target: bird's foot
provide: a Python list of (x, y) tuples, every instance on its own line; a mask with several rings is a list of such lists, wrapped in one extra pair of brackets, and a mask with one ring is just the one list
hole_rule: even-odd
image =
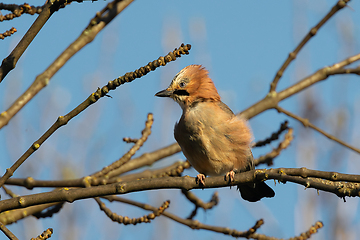
[(203, 174), (198, 174), (196, 178), (196, 182), (202, 184), (204, 187), (205, 185), (205, 181), (204, 183), (205, 177), (205, 175)]
[(230, 183), (234, 181), (235, 172), (232, 170), (230, 171), (227, 173), (226, 172), (225, 179), (225, 180), (230, 182)]

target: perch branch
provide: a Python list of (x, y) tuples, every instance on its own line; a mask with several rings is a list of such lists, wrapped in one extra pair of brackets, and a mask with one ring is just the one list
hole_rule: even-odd
[[(65, 188), (49, 192), (33, 194), (4, 200), (0, 202), (0, 212), (13, 209), (24, 208), (35, 205), (49, 203), (66, 201), (71, 203), (77, 200), (116, 194), (125, 194), (133, 192), (160, 189), (183, 189), (188, 190), (195, 189), (224, 187), (250, 183), (258, 181), (264, 181), (270, 179), (274, 179), (283, 183), (290, 182), (296, 183), (304, 186), (307, 188), (313, 188), (324, 191), (333, 193), (342, 198), (347, 197), (359, 197), (360, 193), (360, 181), (342, 182), (338, 179), (360, 179), (360, 175), (355, 175), (336, 173), (337, 180), (325, 180), (320, 177), (304, 177), (300, 175), (308, 172), (303, 169), (299, 170), (301, 174), (295, 176), (290, 175), (295, 169), (279, 168), (281, 169), (261, 169), (244, 172), (240, 174), (235, 174), (234, 182), (228, 183), (223, 176), (209, 177), (205, 178), (205, 186), (201, 186), (196, 183), (196, 179), (188, 176), (182, 177), (170, 177), (143, 179), (117, 183), (109, 184), (108, 185), (74, 189)], [(325, 175), (330, 173), (320, 171), (312, 170), (309, 172), (321, 175)]]

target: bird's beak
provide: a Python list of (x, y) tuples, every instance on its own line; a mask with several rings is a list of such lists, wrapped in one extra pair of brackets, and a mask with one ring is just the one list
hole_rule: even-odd
[(165, 90), (159, 91), (159, 92), (155, 94), (155, 96), (160, 97), (170, 97), (173, 93), (173, 91), (166, 89)]

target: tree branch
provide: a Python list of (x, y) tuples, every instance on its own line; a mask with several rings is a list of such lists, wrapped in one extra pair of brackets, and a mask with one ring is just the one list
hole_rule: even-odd
[[(106, 96), (108, 92), (127, 82), (130, 82), (145, 75), (149, 72), (154, 70), (158, 67), (166, 65), (167, 63), (175, 60), (184, 54), (189, 54), (189, 50), (191, 49), (191, 45), (187, 44), (187, 45), (182, 44), (180, 48), (168, 53), (165, 57), (160, 57), (156, 60), (147, 64), (146, 66), (136, 70), (133, 72), (129, 72), (122, 76), (112, 81), (109, 81), (108, 84), (90, 95), (88, 98), (70, 112), (64, 116), (60, 116), (54, 124), (36, 141), (32, 145), (11, 167), (7, 169), (6, 173), (0, 179), (0, 188), (7, 179), (11, 177), (18, 167), (32, 154), (40, 147), (42, 143), (46, 141), (56, 130), (65, 125), (73, 118), (83, 111), (92, 104), (98, 101), (102, 97)], [(170, 146), (171, 150), (180, 151), (180, 146)], [(113, 172), (123, 171), (120, 168)], [(0, 116), (1, 119), (1, 113)]]
[(0, 230), (11, 240), (18, 240), (18, 238), (7, 228), (6, 227), (1, 221), (0, 223)]
[[(262, 219), (256, 222), (256, 223), (253, 227), (246, 231), (241, 232), (234, 229), (230, 229), (226, 227), (221, 227), (208, 225), (198, 222), (200, 221), (188, 219), (184, 219), (168, 212), (168, 211), (162, 213), (162, 215), (175, 221), (179, 223), (187, 226), (191, 228), (192, 229), (202, 229), (211, 231), (226, 234), (224, 235), (229, 235), (237, 238), (240, 237), (248, 238), (251, 234), (255, 233), (256, 231), (264, 222)], [(148, 204), (145, 204), (141, 203), (131, 200), (115, 196), (106, 196), (108, 197), (103, 197), (111, 201), (116, 201), (121, 202), (135, 206), (146, 210), (153, 211), (157, 209)]]
[(120, 223), (126, 225), (131, 224), (135, 225), (139, 223), (149, 223), (154, 219), (164, 213), (165, 210), (169, 207), (170, 201), (168, 200), (163, 203), (159, 208), (155, 208), (152, 213), (139, 218), (130, 218), (126, 216), (124, 217), (113, 212), (108, 208), (106, 206), (100, 199), (101, 198), (97, 197), (93, 199), (95, 199), (99, 206), (101, 211), (103, 211), (112, 221)]
[[(55, 191), (22, 196), (11, 199), (4, 200), (0, 202), (0, 212), (13, 209), (23, 208), (35, 205), (49, 203), (66, 201), (71, 203), (77, 200), (116, 194), (124, 194), (149, 190), (162, 189), (182, 189), (189, 190), (193, 189), (214, 188), (224, 187), (255, 182), (270, 179), (276, 179), (283, 183), (290, 182), (296, 183), (304, 186), (307, 188), (313, 188), (324, 191), (333, 193), (342, 198), (347, 197), (359, 197), (360, 181), (360, 175), (354, 175), (320, 171), (312, 170), (306, 170), (305, 168), (295, 169), (280, 168), (278, 169), (262, 169), (254, 170), (235, 175), (234, 181), (229, 184), (223, 176), (209, 177), (205, 178), (205, 186), (201, 186), (196, 183), (196, 178), (188, 177), (170, 177), (143, 179), (110, 184), (103, 186), (99, 186), (77, 189), (71, 189), (65, 188)], [(336, 180), (322, 179), (322, 176), (336, 176)], [(292, 175), (295, 171), (298, 175)], [(338, 182), (340, 181), (350, 181), (348, 182)], [(303, 174), (307, 174), (305, 178)]]
[(311, 123), (310, 123), (308, 119), (305, 119), (298, 116), (284, 109), (279, 106), (276, 106), (276, 110), (280, 113), (283, 113), (290, 117), (297, 120), (302, 123), (304, 127), (309, 127), (313, 129), (322, 134), (331, 140), (332, 140), (354, 151), (358, 153), (360, 153), (360, 149), (350, 145), (343, 141), (330, 134), (329, 134), (317, 127)]
[(299, 44), (295, 49), (294, 51), (290, 53), (288, 57), (284, 63), (280, 68), (276, 74), (275, 77), (270, 85), (270, 93), (275, 92), (278, 82), (282, 76), (285, 70), (288, 66), (296, 57), (299, 52), (310, 39), (314, 36), (315, 36), (318, 31), (333, 15), (346, 6), (346, 4), (351, 0), (339, 0), (326, 15), (316, 26), (312, 28)]
[(31, 238), (31, 240), (43, 240), (47, 239), (51, 237), (53, 233), (53, 229), (51, 228), (49, 228), (46, 230), (40, 235), (36, 238)]
[(292, 128), (288, 128), (288, 132), (285, 134), (284, 139), (281, 143), (279, 143), (278, 147), (274, 149), (269, 153), (263, 156), (261, 156), (254, 160), (255, 167), (261, 164), (265, 164), (265, 162), (268, 166), (272, 166), (273, 164), (273, 159), (280, 155), (281, 151), (285, 149), (289, 146), (293, 139), (293, 130)]
[(18, 44), (13, 50), (8, 57), (7, 57), (3, 60), (1, 65), (0, 68), (0, 83), (11, 70), (14, 69), (19, 59), (30, 44), (47, 21), (51, 16), (53, 13), (51, 1), (48, 1), (42, 8), (41, 12), (37, 18), (29, 29)]
[[(124, 9), (134, 0), (124, 0), (122, 1), (116, 0), (110, 3), (101, 11), (102, 15), (97, 14), (90, 22), (88, 26), (74, 42), (64, 51), (60, 55), (43, 73), (37, 76), (35, 80), (27, 90), (5, 111), (0, 114), (0, 129), (6, 125), (7, 125), (11, 118), (21, 109), (41, 90), (49, 83), (53, 75), (74, 55), (80, 50), (94, 39), (100, 31)], [(46, 16), (44, 12), (44, 20), (40, 22), (40, 28), (44, 25), (46, 21), (51, 15), (51, 10), (49, 4), (53, 1), (48, 1), (43, 11), (48, 13)], [(11, 60), (12, 68), (15, 64), (13, 60)], [(38, 18), (42, 17), (42, 12)], [(21, 53), (26, 49), (23, 48)], [(1, 72), (0, 74), (0, 80), (1, 78)], [(26, 34), (23, 39), (27, 36)], [(31, 31), (31, 27), (29, 31)]]

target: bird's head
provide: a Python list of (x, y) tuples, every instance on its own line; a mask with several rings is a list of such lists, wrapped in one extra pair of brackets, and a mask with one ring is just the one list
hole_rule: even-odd
[(212, 81), (208, 76), (208, 72), (205, 68), (200, 65), (189, 65), (181, 70), (173, 79), (170, 85), (167, 89), (161, 91), (155, 94), (155, 96), (162, 97), (169, 97), (175, 100), (183, 109), (191, 105), (196, 102), (205, 101), (220, 101), (220, 97)]

